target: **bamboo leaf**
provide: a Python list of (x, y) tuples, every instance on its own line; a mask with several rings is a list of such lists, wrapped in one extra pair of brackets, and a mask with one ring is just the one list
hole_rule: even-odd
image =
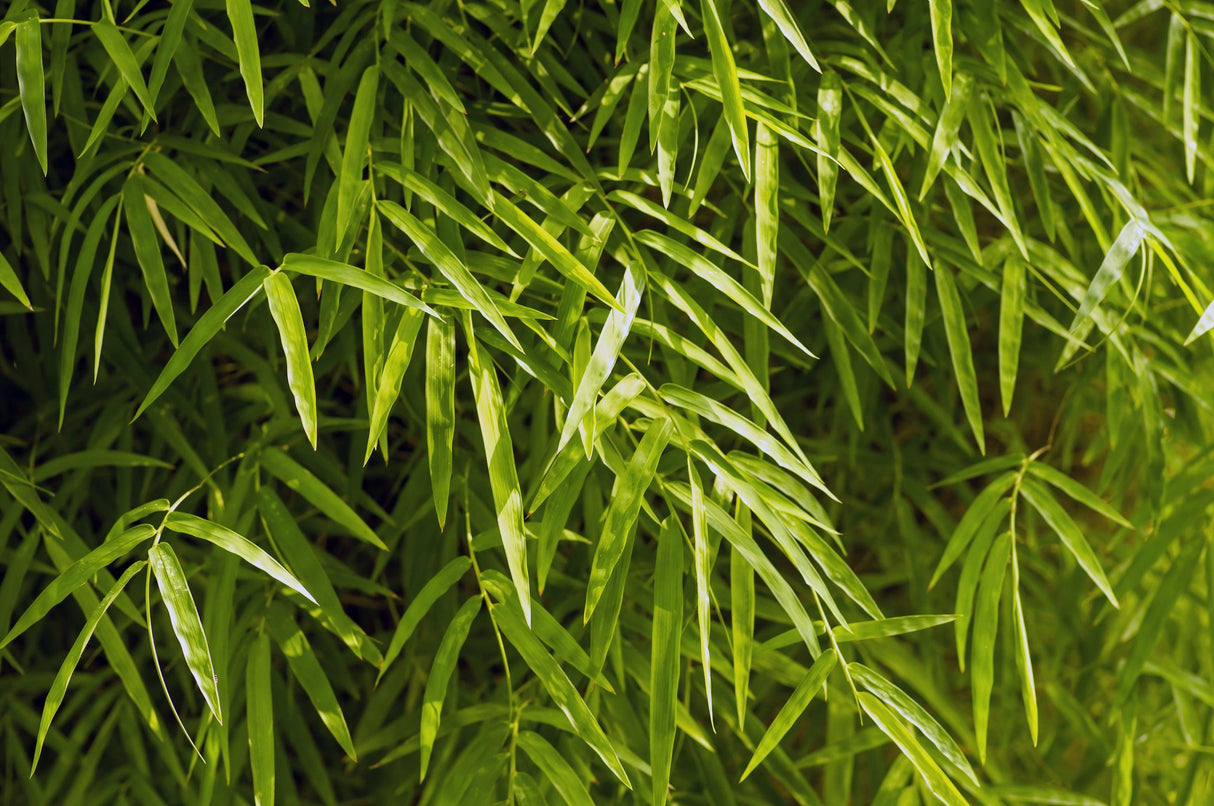
[(440, 529), (445, 526), (453, 466), (453, 442), (455, 423), (454, 396), (455, 374), (455, 329), (453, 320), (432, 318), (427, 321), (426, 390), (427, 446), (432, 495)]
[(409, 604), (397, 625), (388, 648), (385, 653), (377, 679), (377, 683), (402, 650), (404, 646), (431, 607), (471, 568), (471, 560), (467, 557), (461, 556), (452, 560), (430, 578)]
[(44, 175), (48, 172), (47, 134), (45, 90), (45, 78), (43, 65), (40, 23), (36, 17), (30, 17), (16, 24), (16, 61), (19, 95), (28, 131), (38, 163)]
[(1085, 572), (1115, 607), (1119, 606), (1117, 600), (1098, 559), (1077, 525), (1046, 489), (1030, 479), (1025, 479), (1021, 486), (1021, 493), (1054, 531)]
[(269, 308), (278, 330), (286, 358), (288, 381), (305, 434), (315, 450), (317, 440), (317, 422), (318, 416), (315, 385), (304, 325), (298, 301), (290, 281), (286, 275), (280, 272), (275, 272), (266, 277), (263, 284)]
[(158, 543), (149, 550), (148, 559), (159, 590), (169, 615), (173, 630), (181, 647), (188, 668), (217, 722), (222, 723), (222, 718), (217, 678), (207, 641), (188, 582), (172, 547), (166, 543)]
[(943, 314), (947, 340), (954, 370), (967, 418), (980, 452), (985, 453), (985, 440), (983, 422), (970, 342), (962, 304), (951, 270), (943, 264), (936, 266), (934, 273), (937, 292)]
[(838, 660), (838, 656), (834, 649), (827, 649), (818, 657), (794, 690), (766, 731), (757, 746), (740, 779), (745, 780), (754, 769), (766, 758), (802, 715), (815, 695), (821, 690)]
[(275, 792), (275, 763), (274, 710), (272, 701), (270, 647), (268, 634), (262, 632), (255, 639), (250, 649), (246, 667), (246, 695), (249, 750), (256, 806), (273, 806)]
[(437, 650), (428, 675), (423, 699), (420, 732), (420, 774), (423, 781), (429, 764), (434, 742), (440, 723), (442, 705), (462, 647), (467, 637), (473, 621), (480, 611), (482, 600), (479, 595), (466, 600), (452, 619)]
[(653, 801), (660, 806), (666, 802), (676, 733), (675, 714), (681, 663), (680, 651), (683, 622), (683, 530), (673, 516), (664, 521), (658, 541), (654, 588), (653, 618), (651, 640), (650, 711), (649, 730)]
[(950, 806), (962, 806), (967, 803), (964, 798), (927, 752), (918, 743), (913, 735), (890, 709), (877, 698), (867, 692), (861, 692), (856, 695), (860, 705), (876, 724), (899, 748), (910, 761), (930, 791), (942, 802)]
[(233, 31), (233, 38), (238, 57), (240, 70), (255, 121), (259, 128), (263, 126), (264, 114), (264, 96), (258, 36), (250, 0), (225, 0), (227, 15)]
[(352, 508), (314, 475), (279, 450), (266, 450), (259, 455), (260, 466), (287, 486), (298, 493), (333, 521), (341, 525), (353, 536), (382, 550), (388, 550), (383, 542)]

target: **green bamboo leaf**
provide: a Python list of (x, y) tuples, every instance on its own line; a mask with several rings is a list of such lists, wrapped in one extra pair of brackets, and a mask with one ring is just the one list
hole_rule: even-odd
[(1018, 583), (1018, 570), (1013, 568), (1013, 628), (1015, 632), (1015, 653), (1017, 669), (1021, 680), (1022, 698), (1032, 741), (1036, 747), (1038, 739), (1038, 711), (1035, 683), (1027, 632), (1025, 625), (1023, 608)]
[(226, 11), (233, 31), (233, 38), (238, 57), (240, 71), (253, 114), (258, 127), (262, 127), (264, 115), (264, 98), (258, 37), (252, 7), (250, 0), (225, 0)]
[(259, 455), (260, 466), (299, 494), (333, 521), (343, 526), (353, 536), (383, 550), (388, 550), (386, 546), (375, 533), (352, 508), (314, 475), (280, 450), (266, 450)]
[(1013, 112), (1012, 118), (1024, 165), (1030, 181), (1030, 186), (1047, 236), (1052, 242), (1056, 232), (1056, 221), (1053, 201), (1045, 174), (1044, 165), (1036, 133), (1031, 130), (1024, 116)]
[(477, 595), (465, 601), (450, 622), (437, 649), (427, 678), (423, 697), (420, 730), (420, 778), (424, 780), (439, 727), (443, 702), (461, 650), (474, 620), (480, 612), (482, 597)]
[(922, 747), (911, 732), (891, 710), (876, 697), (867, 692), (859, 692), (856, 697), (860, 705), (876, 724), (899, 748), (910, 761), (929, 790), (947, 806), (964, 806), (968, 803), (931, 756)]
[(475, 310), (487, 319), (508, 342), (519, 350), (523, 349), (495, 304), (484, 288), (473, 276), (466, 266), (442, 241), (436, 234), (401, 206), (391, 201), (385, 200), (378, 203), (379, 209), (391, 223), (404, 233), (473, 306)]
[(565, 673), (528, 627), (513, 587), (503, 580), (501, 584), (491, 585), (491, 593), (505, 605), (495, 610), (494, 615), (503, 634), (519, 653), (527, 667), (538, 679), (562, 713), (566, 716), (575, 733), (589, 745), (620, 782), (631, 790), (631, 783), (616, 751), (608, 739)]
[(989, 98), (984, 97), (982, 102), (970, 104), (965, 112), (983, 170), (989, 182), (998, 212), (998, 217), (1009, 231), (1023, 257), (1028, 260), (1028, 246), (1020, 225), (1020, 216), (1016, 209), (1009, 185), (1006, 160), (1002, 139), (1002, 132), (994, 115)]
[(820, 73), (822, 72), (821, 68), (818, 63), (784, 0), (759, 0), (759, 6), (775, 24), (782, 34), (811, 68)]
[[(385, 433), (388, 417), (399, 396), (403, 378), (411, 360), (424, 315), (420, 310), (408, 309), (403, 311), (395, 332), (376, 385), (370, 420), (364, 464), (369, 460), (375, 446)], [(440, 320), (430, 319), (432, 323)]]
[(188, 368), (192, 361), (207, 343), (224, 328), (226, 322), (262, 289), (263, 281), (272, 273), (268, 267), (258, 266), (235, 283), (201, 316), (174, 353), (169, 359), (137, 410), (133, 419), (137, 419), (150, 405), (158, 399), (175, 379)]
[(455, 423), (454, 396), (455, 374), (455, 329), (453, 320), (432, 318), (427, 321), (426, 390), (427, 446), (432, 495), (440, 530), (445, 526), (453, 466), (453, 442)]
[(580, 428), (591, 430), (585, 444), (592, 445), (597, 437), (594, 428), (593, 408), (603, 384), (612, 371), (624, 343), (627, 338), (645, 289), (645, 275), (629, 267), (625, 272), (619, 293), (624, 308), (623, 312), (611, 310), (588, 363), (580, 378), (560, 435), (558, 450), (562, 449)]
[(1096, 274), (1082, 297), (1080, 305), (1070, 326), (1069, 333), (1074, 336), (1092, 314), (1098, 304), (1103, 300), (1111, 286), (1120, 279), (1128, 262), (1137, 253), (1145, 235), (1145, 228), (1139, 220), (1131, 219), (1124, 226), (1114, 242), (1108, 250)]
[(271, 685), (271, 664), (269, 636), (263, 631), (255, 638), (249, 653), (246, 668), (246, 706), (250, 762), (254, 786), (255, 806), (272, 806), (274, 802), (275, 788), (275, 727)]
[(973, 539), (958, 580), (955, 609), (959, 617), (954, 624), (955, 641), (959, 668), (963, 673), (966, 667), (966, 649), (969, 636), (969, 628), (973, 620), (975, 598), (981, 578), (981, 572), (987, 555), (1010, 510), (1011, 501), (1003, 497), (980, 525)]
[[(837, 323), (847, 339), (886, 384), (892, 388), (894, 384), (879, 349), (853, 306), (830, 276), (815, 260), (804, 272), (805, 279), (823, 307), (824, 313)], [(782, 243), (786, 250), (803, 252), (804, 248), (790, 237), (785, 239), (782, 235)]]
[(379, 71), (377, 64), (365, 69), (359, 84), (350, 116), (338, 183), (337, 218), (338, 241), (343, 241), (351, 223), (355, 199), (363, 179), (363, 168), (367, 158), (368, 140), (374, 117)]
[(931, 714), (901, 689), (873, 670), (859, 663), (849, 663), (847, 668), (854, 681), (869, 691), (890, 709), (912, 724), (939, 750), (953, 775), (966, 778), (977, 787), (980, 783), (972, 767), (956, 742)]
[(1005, 416), (1009, 413), (1014, 390), (1019, 360), (1024, 309), (1026, 265), (1016, 256), (1010, 256), (1004, 264), (1001, 291), (998, 351), (1001, 399)]
[(615, 310), (622, 311), (622, 306), (595, 275), (555, 237), (500, 194), (494, 194), (491, 206), (492, 212), (504, 223), (521, 236), (560, 273), (573, 282), (581, 286), (598, 299)]
[(702, 483), (689, 453), (687, 459), (693, 526), (693, 560), (696, 583), (697, 622), (700, 636), (700, 657), (703, 669), (707, 707), (710, 723), (715, 728), (715, 717), (713, 709), (713, 691), (711, 679), (711, 605), (709, 590), (713, 559), (709, 543), (707, 516), (704, 506)]
[(952, 85), (953, 61), (952, 4), (951, 0), (929, 0), (933, 45), (946, 100), (951, 97)]
[(532, 731), (520, 731), (516, 739), (517, 744), (544, 774), (553, 787), (569, 806), (593, 806), (594, 802), (583, 779), (573, 768), (567, 759), (563, 756), (543, 737)]
[(281, 555), (289, 558), (291, 569), (303, 587), (313, 595), (323, 615), (349, 648), (360, 657), (379, 666), (383, 658), (365, 632), (346, 615), (332, 582), (315, 549), (299, 528), (294, 517), (272, 487), (266, 485), (258, 488), (256, 495), (259, 514), (267, 533), (271, 536)]
[(328, 678), (303, 633), (280, 604), (274, 603), (266, 611), (266, 627), (286, 659), (289, 668), (315, 708), (321, 720), (350, 758), (356, 761), (357, 757), (344, 715)]
[(439, 315), (414, 296), (394, 283), (346, 263), (307, 255), (292, 253), (284, 256), (281, 268), (365, 291), (409, 308), (422, 310), (433, 316)]
[(982, 414), (968, 331), (961, 299), (950, 268), (942, 264), (936, 266), (934, 273), (937, 293), (941, 306), (949, 350), (963, 405), (967, 418), (980, 452), (985, 454), (985, 441)]
[(911, 387), (921, 348), (923, 330), (926, 318), (927, 268), (916, 252), (907, 255), (906, 265), (907, 275), (904, 349), (907, 388)]
[(654, 478), (658, 462), (671, 436), (672, 423), (668, 418), (651, 424), (625, 468), (617, 477), (611, 491), (609, 508), (605, 516), (603, 529), (595, 549), (587, 588), (584, 621), (588, 623), (611, 576), (624, 551), (625, 543), (636, 522), (646, 492)]
[(959, 617), (955, 615), (916, 615), (847, 623), (831, 630), (836, 642), (842, 643), (871, 640), (910, 633), (953, 622)]
[(525, 619), (530, 625), (530, 580), (526, 553), (527, 549), (521, 495), (506, 412), (494, 366), (475, 339), (471, 317), (465, 312), (463, 324), (467, 335), (469, 368), (480, 429), (488, 462), (490, 481), (502, 543), (505, 548), (510, 575), (516, 588)]
[(383, 660), (377, 679), (377, 684), (392, 663), (396, 659), (406, 643), (431, 607), (471, 568), (472, 563), (468, 557), (460, 556), (447, 563), (444, 567), (430, 578), (409, 604), (397, 625)]
[(1198, 130), (1200, 123), (1200, 81), (1201, 77), (1199, 45), (1195, 31), (1189, 27), (1185, 39), (1182, 120), (1182, 130), (1186, 176), (1190, 185), (1194, 178), (1198, 145)]
[(25, 307), (32, 310), (32, 306), (26, 292), (22, 286), (14, 269), (7, 259), (0, 252), (0, 286), (6, 289)]
[(207, 224), (209, 228), (251, 265), (259, 265), (252, 250), (235, 225), (223, 209), (190, 173), (160, 152), (152, 151), (144, 156), (144, 162), (153, 175), (157, 177)]
[(671, 83), (674, 70), (677, 21), (668, 2), (659, 2), (655, 10), (650, 39), (647, 101), (649, 140), (650, 152), (656, 151), (660, 125), (671, 91)]
[(63, 661), (48, 693), (43, 708), (30, 773), (32, 778), (37, 766), (47, 733), (56, 714), (61, 706), (73, 673), (78, 665), (88, 642), (108, 609), (134, 575), (143, 569), (148, 563), (141, 560), (132, 564), (115, 583), (106, 595), (90, 614), (84, 626)]
[(934, 586), (941, 576), (968, 546), (982, 524), (994, 509), (1005, 493), (1011, 490), (1016, 481), (1016, 473), (1005, 473), (993, 481), (975, 497), (950, 537), (943, 554), (929, 583), (929, 588)]
[(815, 134), (819, 152), (816, 157), (818, 177), (819, 201), (824, 232), (828, 232), (833, 214), (838, 175), (838, 158), (840, 146), (840, 124), (842, 109), (842, 83), (837, 72), (829, 70), (822, 75), (817, 94), (818, 116), (815, 126)]
[(145, 83), (138, 61), (126, 40), (114, 23), (108, 20), (102, 20), (92, 25), (92, 30), (99, 40), (125, 82), (135, 93), (146, 113), (152, 120), (156, 120), (153, 100)]
[(27, 127), (38, 163), (45, 176), (48, 170), (45, 83), (42, 53), (41, 26), (37, 18), (32, 16), (16, 24), (16, 62), (19, 96)]
[(122, 532), (68, 565), (62, 572), (39, 593), (0, 642), (0, 649), (2, 649), (40, 620), (56, 605), (83, 585), (91, 578), (118, 558), (123, 557), (139, 544), (154, 536), (156, 530), (148, 524), (140, 524)]
[(649, 728), (653, 802), (659, 806), (666, 803), (676, 731), (675, 716), (681, 660), (680, 652), (683, 623), (683, 530), (673, 515), (663, 523), (658, 541), (654, 586), (653, 618), (651, 638), (650, 707)]
[(974, 619), (973, 642), (971, 653), (971, 675), (973, 679), (973, 712), (978, 754), (981, 760), (985, 762), (987, 734), (994, 675), (994, 652), (999, 616), (998, 606), (1012, 550), (1012, 533), (1004, 532), (995, 541), (987, 557), (978, 588)]
[(232, 530), (208, 520), (186, 513), (176, 511), (169, 513), (164, 522), (165, 528), (205, 540), (239, 557), (281, 583), (294, 590), (314, 604), (318, 604), (312, 594), (285, 568), (261, 548)]
[(1028, 472), (1053, 486), (1074, 500), (1092, 509), (1105, 517), (1126, 528), (1133, 529), (1133, 524), (1090, 490), (1071, 477), (1048, 465), (1035, 461), (1028, 464)]
[(1197, 322), (1186, 338), (1184, 343), (1186, 347), (1198, 338), (1211, 330), (1214, 326), (1214, 301), (1212, 301), (1203, 311)]
[(802, 715), (816, 694), (821, 690), (839, 658), (833, 647), (819, 655), (787, 700), (760, 740), (740, 779), (745, 780), (756, 767), (766, 758)]
[(396, 163), (376, 162), (375, 173), (388, 175), (401, 184), (406, 191), (416, 194), (451, 218), (463, 228), (488, 244), (510, 255), (518, 257), (511, 247), (496, 232), (453, 196), (420, 174)]
[(701, 13), (710, 52), (714, 76), (722, 94), (724, 118), (731, 134), (734, 150), (744, 177), (750, 179), (750, 156), (748, 130), (737, 69), (730, 42), (726, 34), (717, 0), (701, 0)]
[[(956, 146), (960, 127), (968, 109), (973, 82), (970, 74), (962, 72), (957, 74), (952, 88), (940, 113), (930, 146), (928, 161), (920, 189), (918, 199), (923, 200), (949, 155)], [(941, 0), (947, 4), (951, 0)], [(933, 1), (933, 10), (937, 4)]]
[[(755, 599), (755, 569), (746, 559), (740, 550), (730, 546), (730, 598), (732, 661), (736, 705), (739, 724), (745, 724), (745, 716), (749, 708), (749, 680), (753, 658)], [(744, 521), (749, 525), (748, 511)]]
[(779, 140), (770, 128), (759, 121), (756, 130), (755, 157), (755, 215), (756, 249), (760, 294), (765, 308), (770, 308), (774, 292), (779, 232), (780, 189), (779, 182)]
[(148, 83), (148, 94), (154, 106), (168, 73), (168, 69), (180, 45), (187, 22), (193, 9), (193, 0), (184, 0), (172, 4), (161, 32)]
[(124, 451), (94, 449), (60, 455), (38, 465), (30, 475), (30, 481), (36, 484), (64, 473), (100, 467), (148, 467), (171, 468), (171, 464), (145, 455)]
[(289, 278), (281, 272), (274, 272), (264, 279), (263, 284), (269, 309), (279, 333), (286, 359), (288, 381), (305, 434), (315, 450), (317, 441), (317, 422), (318, 416), (315, 385), (307, 342), (307, 337), (298, 301)]
[(218, 688), (218, 682), (207, 641), (188, 582), (174, 551), (169, 543), (157, 543), (149, 550), (148, 559), (159, 590), (169, 615), (173, 630), (182, 649), (187, 666), (217, 722), (223, 723)]
[(147, 197), (144, 193), (140, 178), (136, 175), (128, 179), (123, 191), (124, 201), (123, 206), (133, 247), (152, 303), (174, 347), (178, 346), (177, 330), (169, 283), (160, 251), (160, 244), (155, 229)]
[(646, 229), (634, 234), (635, 240), (671, 258), (690, 269), (715, 287), (748, 314), (778, 334), (809, 357), (817, 357), (772, 313), (768, 307), (729, 274), (700, 253), (658, 232)]
[(1117, 599), (1098, 559), (1079, 528), (1048, 491), (1031, 479), (1025, 478), (1020, 486), (1021, 493), (1054, 531), (1085, 572), (1115, 607), (1119, 607)]

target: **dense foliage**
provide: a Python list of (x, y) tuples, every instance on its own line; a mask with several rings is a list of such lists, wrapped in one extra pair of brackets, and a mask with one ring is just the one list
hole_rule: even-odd
[(1209, 327), (1214, 130), (1201, 81), (1214, 62), (1214, 5), (1186, 0), (737, 0), (355, 0), (310, 8), (293, 0), (12, 0), (0, 25), (0, 795), (2, 803), (552, 803), (1205, 804), (1214, 801), (1214, 644)]

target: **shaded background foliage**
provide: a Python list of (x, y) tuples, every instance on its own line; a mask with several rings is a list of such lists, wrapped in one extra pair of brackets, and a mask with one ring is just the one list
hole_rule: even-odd
[[(1210, 109), (1204, 102), (1214, 11), (1203, 2), (721, 2), (563, 2), (135, 3), (17, 0), (0, 23), (0, 632), (1, 794), (10, 802), (589, 802), (1204, 803), (1210, 799), (1211, 686), (1208, 407)], [(199, 749), (184, 740), (166, 691)]]

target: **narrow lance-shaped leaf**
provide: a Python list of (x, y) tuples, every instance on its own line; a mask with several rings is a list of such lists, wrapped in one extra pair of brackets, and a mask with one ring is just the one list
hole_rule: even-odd
[(379, 201), (379, 208), (389, 221), (408, 237), (434, 265), (445, 278), (453, 284), (463, 297), (471, 303), (476, 311), (486, 318), (507, 341), (519, 350), (523, 349), (495, 304), (486, 291), (457, 256), (436, 234), (401, 206), (391, 201)]
[(285, 657), (291, 672), (304, 690), (326, 727), (351, 759), (358, 760), (343, 712), (330, 683), (306, 638), (281, 604), (274, 603), (266, 612), (266, 625), (271, 635)]
[(289, 278), (280, 271), (266, 277), (263, 284), (271, 314), (277, 327), (286, 358), (288, 381), (305, 434), (315, 450), (317, 442), (317, 406), (315, 385), (309, 353), (306, 333), (298, 301)]
[(1001, 290), (998, 353), (1001, 398), (1005, 416), (1009, 413), (1014, 392), (1020, 352), (1024, 305), (1026, 266), (1019, 256), (1011, 256), (1004, 264)]
[(953, 40), (952, 27), (952, 0), (929, 0), (934, 51), (946, 99), (951, 96), (952, 85)]
[(701, 656), (708, 713), (711, 725), (715, 728), (711, 675), (711, 605), (709, 589), (712, 571), (712, 560), (707, 521), (707, 515), (704, 505), (702, 484), (690, 453), (687, 457), (693, 528), (693, 550), (696, 585), (697, 622), (699, 629)]
[(16, 24), (16, 63), (19, 95), (28, 131), (38, 163), (44, 176), (48, 171), (45, 78), (42, 56), (41, 25), (35, 16)]
[(249, 653), (246, 666), (246, 703), (250, 764), (253, 777), (255, 806), (272, 806), (274, 802), (275, 782), (275, 728), (271, 684), (271, 665), (269, 635), (262, 631), (255, 639)]
[(550, 743), (537, 733), (524, 730), (517, 735), (517, 744), (546, 776), (553, 787), (569, 806), (594, 806), (594, 802), (581, 775), (571, 765)]
[(781, 33), (796, 50), (811, 68), (820, 73), (822, 71), (817, 61), (784, 0), (759, 0), (759, 6), (773, 21)]
[(499, 529), (509, 568), (526, 621), (530, 625), (530, 585), (521, 495), (506, 412), (494, 365), (476, 340), (470, 315), (465, 312), (463, 324), (467, 335), (469, 368), (479, 423), (489, 467), (489, 473)]
[(836, 664), (838, 657), (834, 649), (830, 648), (826, 650), (818, 657), (785, 703), (760, 740), (740, 779), (745, 780), (750, 774), (775, 748), (804, 712), (813, 698), (821, 689)]
[(453, 442), (455, 422), (454, 399), (455, 371), (455, 329), (453, 320), (431, 318), (427, 323), (426, 390), (427, 446), (432, 495), (440, 530), (444, 527), (447, 512), (453, 464)]
[(857, 699), (860, 705), (876, 724), (899, 748), (915, 768), (931, 792), (946, 806), (965, 806), (968, 802), (944, 773), (931, 755), (926, 752), (900, 718), (876, 697), (867, 692), (858, 692)]
[(84, 626), (63, 661), (48, 693), (43, 707), (30, 774), (32, 778), (37, 766), (46, 736), (54, 717), (62, 703), (72, 676), (91, 637), (110, 606), (133, 577), (148, 564), (142, 560), (132, 564), (114, 584), (104, 598), (91, 612)]
[(957, 75), (951, 92), (942, 109), (931, 141), (928, 161), (919, 193), (919, 199), (923, 200), (957, 142), (960, 126), (965, 117), (968, 108), (972, 85), (972, 79), (969, 74), (964, 72)]
[(763, 304), (769, 310), (773, 299), (779, 234), (779, 139), (772, 130), (760, 121), (756, 128), (755, 183), (755, 206), (756, 260)]
[(349, 121), (339, 177), (337, 212), (337, 230), (339, 242), (343, 240), (350, 225), (358, 189), (362, 181), (363, 167), (367, 158), (368, 139), (374, 116), (379, 71), (377, 65), (371, 65), (364, 71), (357, 90)]
[(1027, 631), (1025, 625), (1023, 606), (1018, 583), (1019, 577), (1018, 564), (1013, 564), (1012, 596), (1012, 616), (1015, 635), (1015, 652), (1016, 664), (1021, 683), (1022, 698), (1032, 743), (1036, 746), (1038, 739), (1038, 711), (1035, 682)]
[(402, 312), (377, 383), (371, 413), (364, 463), (369, 460), (376, 444), (384, 434), (392, 407), (398, 400), (404, 375), (411, 361), (424, 315), (420, 310), (408, 309)]
[(281, 268), (366, 291), (409, 308), (419, 309), (437, 317), (437, 313), (398, 285), (361, 269), (353, 267), (346, 263), (313, 256), (292, 253), (284, 256)]
[(92, 25), (92, 31), (97, 37), (125, 82), (132, 88), (147, 114), (154, 120), (156, 119), (153, 100), (145, 83), (138, 63), (134, 54), (126, 40), (114, 23), (108, 20), (102, 20)]
[(1196, 32), (1190, 27), (1187, 32), (1185, 42), (1182, 124), (1186, 178), (1191, 185), (1195, 174), (1201, 99), (1200, 81), (1201, 77), (1200, 50)]
[[(730, 546), (730, 614), (733, 675), (738, 724), (745, 724), (745, 716), (748, 709), (750, 672), (753, 658), (755, 598), (755, 571), (738, 548)], [(747, 513), (745, 526), (749, 527), (749, 517)]]
[(971, 655), (971, 673), (973, 680), (973, 713), (978, 753), (981, 760), (985, 761), (987, 736), (990, 711), (990, 700), (994, 676), (994, 653), (999, 614), (998, 606), (1012, 549), (1012, 533), (1005, 532), (996, 539), (989, 553), (980, 579), (973, 622), (974, 627)]
[(4, 288), (28, 309), (33, 309), (30, 301), (14, 269), (7, 259), (0, 252), (0, 287)]
[(1131, 219), (1124, 226), (1105, 256), (1096, 274), (1085, 292), (1069, 329), (1070, 334), (1074, 335), (1106, 295), (1109, 289), (1122, 275), (1127, 264), (1138, 250), (1145, 234), (1144, 226), (1136, 219)]
[(838, 175), (838, 154), (840, 146), (840, 121), (842, 109), (842, 84), (838, 74), (832, 70), (822, 75), (817, 94), (818, 116), (814, 127), (819, 152), (816, 156), (820, 207), (824, 232), (828, 232), (833, 214)]
[(1055, 532), (1083, 570), (1115, 607), (1119, 606), (1115, 595), (1101, 565), (1099, 560), (1077, 525), (1047, 490), (1031, 479), (1025, 478), (1021, 485), (1021, 494), (1038, 512), (1046, 522)]
[(561, 667), (546, 650), (525, 622), (515, 593), (510, 585), (491, 585), (493, 596), (503, 602), (503, 607), (494, 609), (494, 617), (503, 634), (519, 653), (526, 665), (541, 683), (559, 709), (566, 715), (574, 732), (588, 744), (622, 784), (631, 789), (631, 783), (616, 751)]
[(291, 573), (261, 548), (232, 530), (211, 521), (183, 512), (176, 511), (169, 514), (164, 523), (165, 528), (205, 540), (239, 557), (277, 581), (296, 591), (314, 604), (317, 604), (316, 600)]
[(167, 362), (136, 412), (134, 419), (138, 418), (190, 364), (201, 350), (224, 326), (231, 317), (261, 290), (264, 279), (272, 273), (268, 267), (258, 266), (239, 280), (202, 315)]
[(116, 559), (124, 556), (140, 543), (154, 536), (155, 528), (147, 524), (140, 524), (125, 531), (102, 544), (68, 566), (39, 593), (0, 642), (0, 649), (2, 649), (40, 620), (55, 606)]
[(264, 111), (264, 99), (258, 38), (251, 1), (247, 0), (226, 0), (226, 10), (233, 32), (233, 37), (238, 56), (239, 66), (255, 121), (259, 128), (263, 125)]
[(409, 604), (397, 625), (384, 657), (377, 679), (377, 683), (402, 650), (405, 644), (430, 609), (472, 566), (471, 560), (464, 555), (452, 560), (430, 578)]
[(280, 450), (270, 449), (261, 453), (259, 459), (261, 467), (298, 493), (333, 521), (343, 526), (354, 536), (382, 550), (387, 550), (386, 546), (369, 526), (349, 505), (314, 475)]
[(153, 305), (174, 347), (179, 346), (172, 298), (170, 293), (169, 282), (161, 254), (159, 241), (146, 196), (137, 175), (129, 178), (123, 190), (124, 200), (123, 209), (126, 216), (131, 240), (144, 281)]
[(663, 523), (658, 540), (655, 576), (651, 650), (649, 728), (653, 802), (659, 806), (666, 803), (676, 731), (675, 717), (681, 661), (680, 651), (683, 622), (683, 547), (682, 528), (673, 514)]
[(721, 91), (724, 117), (730, 132), (734, 148), (744, 177), (750, 179), (750, 164), (748, 131), (739, 79), (731, 45), (727, 37), (716, 0), (701, 0), (701, 10), (712, 63), (714, 76)]
[(577, 431), (579, 426), (590, 430), (589, 444), (593, 444), (595, 427), (592, 411), (602, 385), (610, 374), (631, 328), (632, 323), (641, 300), (645, 285), (645, 275), (630, 267), (625, 272), (619, 294), (625, 311), (611, 311), (588, 363), (579, 381), (561, 433), (558, 449), (563, 448)]
[(160, 592), (169, 615), (173, 630), (183, 651), (187, 666), (217, 722), (223, 723), (216, 675), (206, 638), (189, 585), (176, 554), (169, 543), (155, 544), (149, 551), (148, 558)]
[(653, 480), (658, 462), (670, 437), (673, 425), (669, 419), (652, 422), (628, 464), (613, 484), (609, 507), (594, 555), (587, 588), (584, 620), (588, 622), (624, 549), (628, 533), (634, 528), (645, 493)]
[(934, 270), (937, 292), (943, 314), (946, 337), (964, 409), (979, 450), (985, 455), (985, 445), (983, 421), (967, 326), (961, 300), (950, 268), (942, 264)]
[(482, 597), (478, 595), (466, 600), (452, 619), (438, 647), (427, 678), (423, 697), (420, 730), (420, 778), (424, 780), (440, 723), (442, 706), (462, 648), (474, 620), (480, 610)]

